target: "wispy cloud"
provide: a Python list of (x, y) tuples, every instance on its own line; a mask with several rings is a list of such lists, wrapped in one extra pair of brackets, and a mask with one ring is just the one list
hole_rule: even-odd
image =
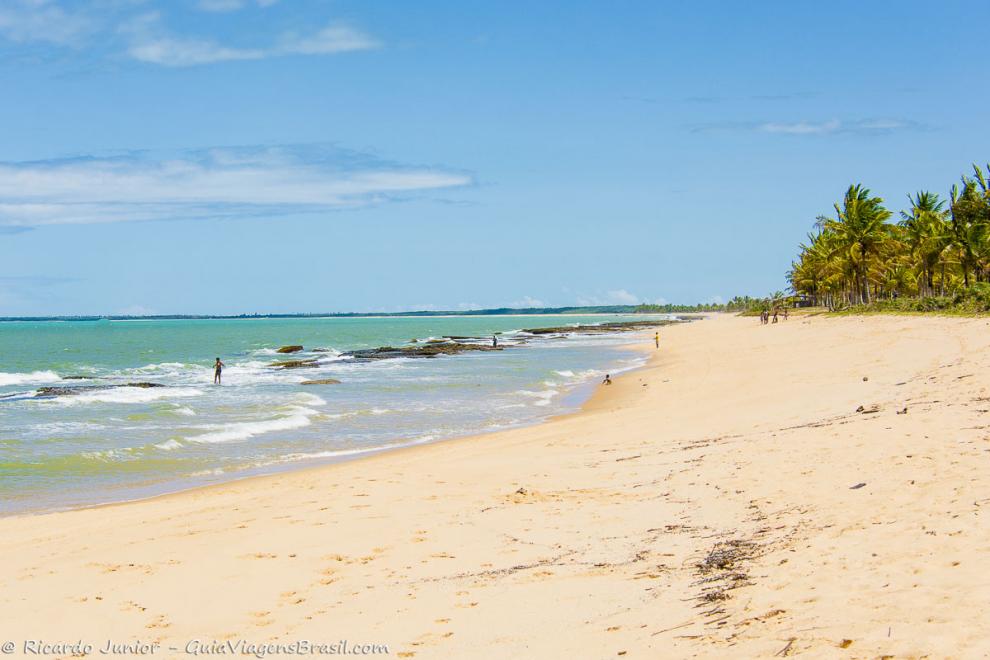
[(274, 44), (255, 47), (229, 46), (207, 38), (174, 36), (166, 30), (158, 12), (151, 12), (130, 20), (119, 29), (129, 40), (128, 54), (137, 61), (172, 67), (186, 67), (220, 62), (254, 60), (291, 55), (322, 55), (379, 48), (380, 42), (360, 30), (346, 24), (330, 24), (314, 32), (303, 33), (287, 32), (280, 35)]
[(40, 42), (63, 46), (77, 45), (96, 28), (94, 21), (83, 13), (67, 11), (51, 0), (4, 0), (0, 7), (0, 36), (15, 43)]
[(403, 165), (356, 152), (323, 145), (297, 146), (216, 148), (169, 155), (131, 153), (110, 157), (88, 157), (32, 162), (0, 162), (0, 228), (19, 228), (49, 225), (272, 216), (331, 211), (380, 203), (420, 193), (470, 185), (473, 179), (465, 173), (436, 168)]
[[(69, 4), (58, 0), (0, 0), (0, 40), (20, 46), (42, 45), (57, 50), (90, 48), (103, 53), (120, 54), (140, 62), (171, 67), (187, 67), (224, 62), (254, 60), (295, 55), (320, 56), (379, 48), (382, 44), (379, 40), (355, 26), (329, 20), (302, 30), (290, 30), (250, 36), (240, 43), (230, 43), (208, 33), (176, 33), (169, 29), (162, 11), (150, 9), (143, 0), (94, 0)], [(196, 9), (213, 12), (232, 12), (251, 6), (266, 8), (276, 4), (278, 0), (199, 0)], [(166, 4), (161, 6), (175, 12), (175, 7)]]
[(639, 304), (643, 301), (639, 296), (624, 289), (615, 289), (606, 292), (588, 296), (578, 296), (577, 304), (583, 306), (618, 305), (634, 305)]
[(540, 308), (548, 306), (542, 300), (526, 295), (520, 299), (508, 303), (508, 307), (515, 308)]
[(212, 12), (227, 12), (236, 11), (244, 8), (247, 4), (252, 4), (262, 8), (268, 7), (274, 5), (279, 0), (255, 0), (251, 3), (249, 3), (244, 0), (199, 0), (197, 7), (203, 11)]
[(753, 132), (800, 136), (849, 134), (868, 135), (881, 135), (903, 130), (920, 130), (924, 128), (922, 124), (909, 120), (889, 118), (842, 120), (833, 118), (825, 120), (815, 121), (804, 120), (794, 121), (739, 122), (730, 121), (695, 125), (689, 128), (695, 133), (725, 131)]

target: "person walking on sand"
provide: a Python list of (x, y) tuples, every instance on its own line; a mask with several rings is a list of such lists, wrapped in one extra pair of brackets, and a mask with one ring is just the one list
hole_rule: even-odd
[(225, 366), (222, 362), (218, 356), (216, 359), (214, 371), (215, 371), (214, 380), (214, 384), (221, 385), (221, 376), (222, 368)]
[(659, 334), (658, 330), (655, 334), (655, 340), (656, 348), (659, 349)]
[(778, 323), (778, 310), (775, 308), (773, 312), (773, 316), (772, 323), (774, 324)]
[(788, 320), (788, 309), (786, 306), (783, 310), (783, 317), (784, 321)]

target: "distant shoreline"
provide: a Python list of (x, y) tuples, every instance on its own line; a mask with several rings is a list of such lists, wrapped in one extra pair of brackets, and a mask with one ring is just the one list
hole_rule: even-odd
[(682, 312), (705, 312), (704, 306), (672, 305), (661, 308), (627, 305), (620, 306), (565, 307), (549, 308), (500, 308), (458, 311), (353, 312), (216, 315), (173, 314), (137, 316), (129, 315), (105, 315), (0, 317), (0, 322), (85, 321), (160, 320), (215, 320), (272, 319), (369, 318), (450, 317), (475, 316), (527, 316), (550, 315), (593, 315), (634, 314), (655, 315)]

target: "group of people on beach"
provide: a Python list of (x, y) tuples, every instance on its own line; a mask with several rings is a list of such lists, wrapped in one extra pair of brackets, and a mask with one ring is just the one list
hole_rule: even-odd
[[(761, 312), (761, 324), (766, 325), (770, 323), (774, 324), (778, 323), (778, 316), (781, 312), (781, 308), (774, 308), (772, 311), (772, 322), (771, 319), (771, 311), (766, 309)], [(788, 320), (788, 310), (785, 306), (782, 310), (782, 315), (784, 320)]]

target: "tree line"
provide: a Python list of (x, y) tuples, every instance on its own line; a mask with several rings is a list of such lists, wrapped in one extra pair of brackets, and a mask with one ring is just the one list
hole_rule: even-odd
[(909, 203), (896, 220), (882, 200), (861, 184), (851, 185), (840, 202), (834, 205), (834, 215), (819, 217), (787, 275), (791, 290), (807, 302), (834, 310), (856, 305), (864, 305), (882, 308), (897, 300), (899, 308), (936, 309), (950, 306), (949, 300), (990, 299), (990, 164), (985, 172), (975, 164), (972, 175), (963, 175), (960, 182), (952, 186), (947, 197), (925, 190), (908, 196)]

